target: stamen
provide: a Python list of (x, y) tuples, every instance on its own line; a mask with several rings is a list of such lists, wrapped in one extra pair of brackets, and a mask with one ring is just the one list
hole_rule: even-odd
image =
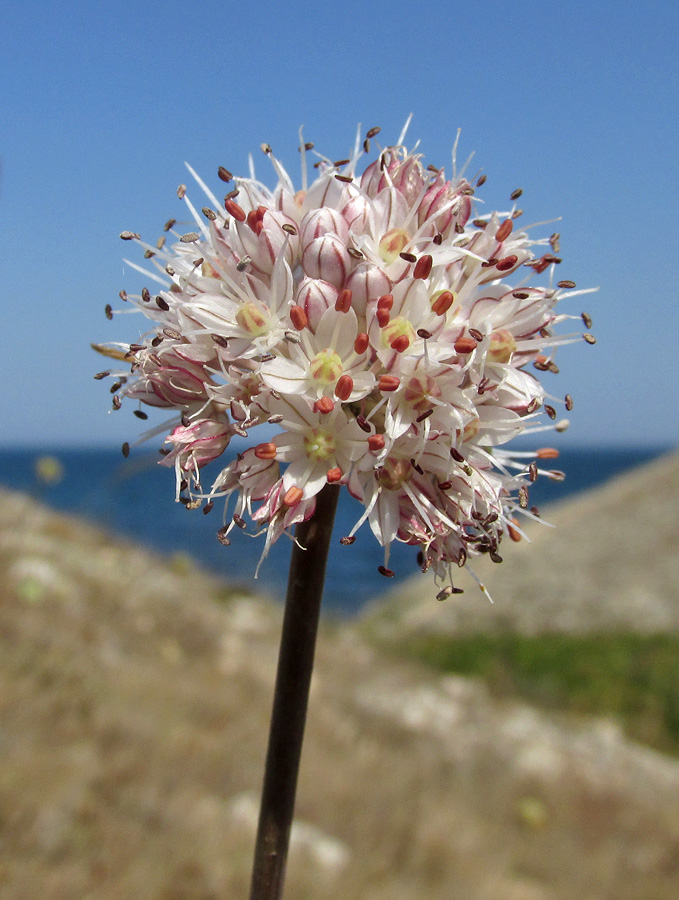
[(292, 486), (287, 491), (284, 496), (282, 501), (284, 506), (291, 507), (295, 506), (303, 499), (303, 490), (297, 486)]
[(258, 458), (264, 460), (276, 459), (277, 449), (276, 443), (270, 442), (265, 442), (256, 446), (254, 450), (254, 455)]
[(356, 338), (354, 344), (354, 350), (356, 354), (360, 355), (364, 353), (367, 349), (369, 345), (369, 335), (366, 333), (359, 333)]
[(351, 307), (352, 297), (352, 290), (344, 288), (338, 295), (335, 305), (335, 310), (343, 313), (347, 313)]
[(338, 380), (335, 386), (334, 392), (340, 401), (347, 401), (353, 390), (353, 380), (350, 375), (344, 374)]
[(298, 305), (293, 305), (290, 309), (290, 318), (294, 327), (299, 331), (300, 331), (307, 327), (308, 323), (308, 318), (304, 309)]
[(424, 279), (428, 278), (431, 272), (433, 263), (433, 259), (431, 255), (427, 254), (421, 257), (420, 257), (415, 266), (413, 273), (413, 277), (416, 279)]
[(400, 380), (397, 376), (391, 375), (381, 375), (378, 384), (380, 392), (392, 392), (398, 390), (400, 384)]
[(240, 205), (236, 203), (234, 199), (227, 199), (224, 205), (227, 212), (235, 219), (240, 222), (246, 221), (247, 215)]

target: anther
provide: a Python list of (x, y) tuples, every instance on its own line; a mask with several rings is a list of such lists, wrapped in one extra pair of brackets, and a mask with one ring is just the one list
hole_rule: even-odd
[(537, 410), (540, 406), (540, 402), (537, 398), (533, 398), (529, 403), (526, 408), (526, 413), (531, 414)]
[(385, 444), (384, 436), (381, 434), (372, 434), (368, 439), (368, 446), (370, 451), (374, 452), (378, 452), (384, 448)]
[[(349, 256), (356, 260), (361, 260), (364, 258), (364, 254), (361, 251), (354, 247), (348, 247), (347, 252)], [(340, 176), (335, 176), (338, 177)]]
[(232, 517), (232, 520), (236, 526), (242, 530), (246, 528), (246, 523), (244, 519), (239, 515), (234, 513)]
[(437, 484), (438, 489), (444, 491), (448, 490), (452, 486), (452, 482), (450, 481), (444, 481)]
[[(513, 525), (508, 524), (507, 528), (508, 534), (511, 540), (515, 542), (521, 542), (521, 535), (517, 529), (512, 526)], [(516, 520), (514, 519), (511, 521), (516, 522)]]
[(366, 134), (366, 139), (371, 139), (375, 137), (376, 135), (380, 133), (381, 129), (380, 127), (371, 127)]
[(529, 297), (529, 293), (528, 293), (524, 291), (516, 291), (512, 293), (512, 296), (517, 299), (526, 299)]
[(390, 320), (390, 313), (389, 309), (383, 308), (378, 308), (376, 312), (376, 317), (380, 328), (384, 328), (388, 324)]
[(557, 283), (557, 287), (562, 288), (568, 288), (568, 289), (576, 287), (576, 283), (571, 280), (562, 280)]
[(507, 219), (498, 227), (495, 237), (495, 241), (502, 243), (511, 233), (513, 228), (513, 224), (511, 219)]
[(246, 255), (240, 258), (236, 265), (237, 271), (241, 272), (245, 270), (252, 261), (250, 256)]
[(573, 408), (573, 399), (571, 395), (566, 393), (565, 398), (565, 407), (567, 411), (571, 411)]
[(336, 467), (327, 471), (326, 476), (328, 483), (336, 483), (340, 481), (343, 476), (342, 470), (338, 467)]
[(338, 380), (335, 386), (334, 392), (338, 399), (343, 402), (349, 399), (354, 387), (352, 377), (344, 373)]
[(398, 390), (400, 383), (400, 379), (394, 375), (382, 375), (379, 379), (378, 384), (379, 390), (383, 392), (392, 392)]
[(393, 350), (399, 353), (403, 353), (410, 345), (410, 340), (407, 335), (400, 335), (392, 340), (390, 345)]
[(216, 213), (208, 207), (204, 206), (201, 211), (206, 218), (211, 221), (216, 221), (217, 217)]
[(147, 287), (143, 287), (141, 291), (141, 295), (142, 301), (147, 302), (149, 302), (151, 298), (150, 292), (148, 288)]
[(488, 268), (494, 266), (495, 266), (498, 261), (497, 258), (493, 257), (481, 263), (481, 267), (484, 268)]
[(110, 304), (105, 305), (105, 312), (106, 318), (111, 321), (113, 317), (113, 313), (112, 308)]
[(584, 333), (583, 338), (587, 343), (592, 345), (596, 343), (596, 339), (592, 334), (588, 333)]
[(419, 337), (425, 340), (432, 338), (432, 333), (427, 330), (423, 328), (419, 328), (416, 333)]
[(126, 459), (129, 455), (130, 451), (130, 446), (128, 442), (123, 442), (121, 450), (122, 450), (122, 454)]
[(433, 312), (437, 315), (441, 316), (445, 315), (454, 303), (454, 294), (450, 291), (445, 290), (436, 297), (431, 305), (432, 312)]
[(435, 409), (431, 408), (420, 414), (416, 419), (416, 423), (421, 423), (432, 415)]
[(418, 474), (423, 475), (424, 471), (420, 465), (418, 464), (414, 458), (410, 458), (410, 462), (413, 468)]
[(239, 195), (240, 191), (238, 188), (232, 190), (225, 195), (224, 202), (225, 208), (226, 210), (226, 203), (230, 200), (235, 199)]
[(478, 187), (483, 186), (486, 182), (487, 178), (488, 177), (484, 174), (477, 179), (477, 185)]
[(290, 309), (290, 318), (294, 327), (299, 331), (308, 326), (308, 318), (304, 309), (298, 305), (293, 305)]
[(155, 300), (156, 304), (161, 310), (165, 311), (169, 311), (170, 307), (168, 303), (160, 296), (156, 296)]
[(149, 415), (145, 412), (141, 410), (138, 409), (133, 411), (134, 415), (138, 418), (142, 420), (147, 420)]
[(515, 190), (510, 194), (510, 199), (513, 200), (519, 199), (522, 195), (524, 190), (520, 188)]
[(293, 486), (288, 489), (283, 498), (283, 505), (290, 507), (296, 506), (303, 498), (303, 490), (297, 486)]
[(407, 252), (402, 252), (398, 254), (400, 258), (407, 262), (413, 263), (417, 262), (417, 255)]
[(181, 334), (174, 329), (167, 327), (163, 329), (163, 334), (167, 337), (171, 339), (177, 340), (181, 340)]
[(225, 200), (225, 210), (230, 214), (238, 221), (243, 222), (247, 219), (246, 214), (242, 207), (232, 199)]
[(354, 536), (345, 536), (341, 538), (340, 539), (340, 544), (345, 545), (343, 546), (348, 546), (354, 543), (356, 539)]
[(282, 230), (291, 235), (296, 235), (297, 231), (295, 227), (289, 223), (285, 223), (281, 226)]
[(156, 347), (160, 345), (163, 341), (164, 340), (163, 336), (159, 335), (156, 335), (151, 341), (151, 346)]
[(227, 169), (223, 166), (219, 166), (218, 171), (218, 176), (222, 181), (227, 183), (233, 179), (233, 174)]
[(586, 329), (591, 329), (592, 325), (592, 318), (588, 313), (584, 312), (581, 315), (582, 320), (585, 325)]
[(473, 221), (472, 219), (472, 224), (476, 227), (481, 229), (485, 229), (487, 227), (488, 223), (487, 221), (480, 219), (474, 219)]
[(463, 455), (454, 447), (450, 447), (450, 455), (453, 459), (459, 463), (463, 463), (465, 461)]
[(231, 542), (227, 534), (227, 526), (217, 531), (216, 535), (218, 540), (221, 544), (225, 546), (229, 546)]
[(433, 238), (432, 240), (435, 245), (439, 246), (442, 244), (443, 240), (443, 236), (441, 233), (437, 233)]
[(462, 355), (469, 355), (476, 349), (477, 343), (473, 338), (461, 337), (454, 344), (454, 348), (457, 354)]
[(177, 195), (179, 199), (183, 199), (186, 193), (187, 187), (185, 184), (180, 184), (177, 189)]
[(129, 231), (124, 231), (120, 233), (120, 238), (127, 241), (135, 239), (139, 239), (140, 235), (136, 233)]
[(352, 293), (351, 289), (345, 288), (339, 294), (335, 303), (335, 310), (344, 313), (348, 312), (351, 307), (352, 297)]
[(547, 414), (549, 418), (553, 420), (556, 419), (556, 411), (552, 406), (545, 404), (544, 409)]
[(382, 295), (378, 300), (377, 305), (377, 309), (383, 309), (390, 310), (393, 306), (394, 299), (392, 294)]
[(467, 329), (469, 334), (477, 343), (483, 341), (483, 334), (478, 329), (471, 328)]
[(433, 263), (433, 259), (430, 254), (426, 254), (419, 258), (415, 266), (413, 273), (413, 277), (416, 279), (424, 279), (428, 278), (431, 272)]
[(370, 434), (371, 427), (366, 418), (362, 415), (358, 415), (356, 418), (356, 422), (363, 431)]
[(388, 578), (394, 577), (395, 574), (394, 571), (388, 568), (381, 564), (378, 568), (378, 572), (385, 577), (390, 577)]
[(555, 448), (547, 447), (537, 449), (536, 456), (537, 459), (555, 459), (559, 457), (559, 450)]
[(366, 333), (359, 333), (356, 338), (354, 344), (354, 351), (359, 355), (364, 353), (367, 349), (369, 345), (369, 335)]
[(118, 295), (122, 301), (126, 301), (128, 300), (128, 296), (126, 291), (125, 290), (121, 290)]
[(254, 448), (254, 454), (257, 458), (265, 460), (276, 459), (277, 448), (276, 444), (272, 442), (264, 442), (266, 443), (261, 443)]
[(536, 483), (538, 476), (538, 471), (537, 466), (535, 462), (531, 462), (528, 468), (529, 479), (531, 483)]
[(214, 506), (214, 502), (212, 501), (208, 501), (203, 508), (203, 514), (206, 515), (210, 513)]
[(301, 336), (295, 331), (289, 330), (284, 332), (284, 337), (287, 342), (294, 344), (299, 344), (301, 341)]
[(518, 257), (513, 254), (498, 261), (495, 266), (499, 271), (506, 271), (514, 267), (518, 261)]
[(560, 233), (555, 232), (550, 236), (549, 241), (551, 247), (554, 253), (558, 253), (560, 250)]
[(353, 176), (344, 176), (346, 175), (335, 174), (335, 178), (339, 181), (345, 183), (352, 183), (353, 181)]
[(220, 335), (216, 334), (211, 334), (211, 338), (213, 342), (222, 348), (227, 348), (228, 342), (226, 338)]
[(167, 220), (163, 227), (163, 231), (166, 232), (173, 228), (173, 227), (176, 223), (176, 219), (170, 218), (172, 219)]

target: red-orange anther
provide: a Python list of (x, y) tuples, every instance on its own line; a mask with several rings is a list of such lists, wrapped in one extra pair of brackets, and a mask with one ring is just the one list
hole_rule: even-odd
[(472, 353), (476, 349), (477, 345), (476, 341), (470, 337), (460, 337), (454, 344), (455, 352), (461, 355), (467, 355)]
[(329, 414), (333, 410), (335, 405), (333, 400), (329, 397), (320, 397), (314, 404), (314, 410), (322, 414)]
[(431, 272), (433, 263), (432, 255), (426, 254), (418, 259), (413, 272), (413, 277), (417, 279), (424, 279), (428, 278)]
[(288, 489), (283, 498), (283, 505), (290, 507), (297, 505), (301, 500), (303, 496), (303, 490), (297, 486), (293, 486)]
[(277, 447), (275, 443), (271, 442), (264, 442), (266, 443), (261, 443), (255, 447), (254, 452), (255, 456), (260, 459), (275, 459), (277, 451)]
[(302, 307), (298, 305), (293, 305), (290, 309), (290, 318), (294, 327), (298, 330), (304, 329), (308, 323), (308, 318), (306, 313)]
[(511, 234), (513, 227), (513, 223), (511, 219), (506, 219), (499, 227), (496, 233), (495, 238), (500, 243), (504, 241)]
[(230, 214), (238, 221), (242, 222), (246, 220), (246, 214), (240, 205), (236, 203), (233, 199), (225, 200), (225, 210)]
[(350, 375), (344, 374), (338, 380), (335, 386), (334, 392), (340, 401), (347, 401), (353, 390), (353, 380)]
[(499, 260), (495, 265), (496, 269), (500, 271), (506, 271), (513, 268), (518, 261), (518, 257), (515, 255), (510, 255)]
[(437, 315), (442, 316), (450, 309), (454, 301), (454, 296), (452, 292), (448, 291), (443, 291), (434, 301), (431, 306), (433, 312)]
[(336, 483), (340, 481), (343, 476), (342, 470), (338, 467), (336, 467), (327, 471), (327, 481), (330, 483)]
[[(507, 527), (508, 534), (512, 541), (517, 542), (521, 541), (521, 535), (517, 529), (508, 524)], [(516, 524), (519, 524), (515, 518), (511, 520)]]
[(380, 391), (385, 392), (392, 392), (397, 390), (400, 385), (400, 380), (397, 376), (391, 375), (381, 375), (378, 384)]
[(262, 206), (256, 210), (251, 210), (247, 215), (247, 224), (258, 237), (263, 228), (263, 214), (265, 210)]
[(392, 294), (382, 295), (378, 300), (377, 305), (377, 309), (384, 309), (391, 310), (393, 305), (394, 299)]
[(369, 335), (366, 333), (359, 333), (354, 343), (354, 351), (358, 354), (364, 353), (367, 349), (369, 345)]
[(558, 449), (549, 447), (545, 447), (537, 450), (536, 457), (539, 459), (555, 459), (559, 457), (560, 453)]
[(389, 309), (383, 307), (377, 309), (376, 316), (378, 323), (380, 328), (384, 328), (388, 324), (390, 320), (390, 313)]
[(368, 444), (370, 451), (377, 452), (384, 448), (385, 444), (384, 436), (381, 434), (374, 434), (368, 437)]
[(399, 353), (404, 352), (410, 345), (410, 340), (407, 335), (402, 335), (393, 339), (390, 345), (392, 349)]
[(351, 307), (352, 297), (352, 293), (351, 289), (343, 289), (338, 296), (335, 305), (335, 310), (344, 313), (348, 312)]

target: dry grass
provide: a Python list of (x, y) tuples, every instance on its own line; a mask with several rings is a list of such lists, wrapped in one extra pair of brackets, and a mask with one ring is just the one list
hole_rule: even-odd
[[(185, 563), (175, 566), (112, 540), (92, 528), (48, 512), (18, 495), (0, 495), (0, 569), (3, 585), (0, 608), (0, 895), (7, 900), (217, 900), (246, 897), (280, 622), (279, 609), (265, 601), (226, 589)], [(422, 900), (572, 900), (674, 900), (679, 894), (679, 762), (626, 741), (614, 724), (589, 720), (567, 723), (520, 704), (494, 701), (479, 681), (440, 675), (371, 647), (352, 627), (325, 625), (319, 645), (297, 807), (299, 823), (290, 861), (287, 900)]]

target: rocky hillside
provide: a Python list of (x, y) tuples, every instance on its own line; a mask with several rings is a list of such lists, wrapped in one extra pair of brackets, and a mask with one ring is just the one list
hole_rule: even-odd
[[(281, 612), (271, 603), (205, 577), (187, 561), (163, 561), (80, 522), (54, 514), (21, 495), (3, 492), (0, 498), (0, 895), (7, 900), (121, 900), (216, 900), (246, 898)], [(626, 740), (612, 721), (552, 717), (524, 704), (493, 699), (480, 681), (442, 675), (376, 648), (354, 626), (325, 626), (320, 638), (302, 770), (286, 900), (435, 900), (674, 900), (679, 894), (679, 761)], [(617, 508), (628, 513), (615, 523), (616, 539), (635, 532), (638, 542), (671, 540), (671, 516), (661, 504), (651, 521), (643, 513), (646, 479)], [(497, 588), (494, 608), (482, 596), (464, 595), (479, 627), (518, 601)], [(595, 528), (604, 500), (583, 501), (572, 530)], [(550, 568), (549, 539), (541, 536), (532, 550), (533, 572)], [(677, 614), (666, 599), (658, 612), (648, 598), (645, 606), (666, 627), (676, 628)], [(567, 604), (592, 612), (602, 597), (590, 587)], [(549, 627), (553, 598), (521, 628)], [(582, 561), (572, 559), (554, 597), (564, 598)], [(621, 559), (617, 549), (601, 582), (610, 585)], [(677, 482), (676, 462), (666, 461), (656, 471)], [(648, 591), (659, 587), (658, 565), (653, 567)], [(456, 608), (427, 600), (437, 615)], [(561, 627), (581, 625), (568, 611)]]

